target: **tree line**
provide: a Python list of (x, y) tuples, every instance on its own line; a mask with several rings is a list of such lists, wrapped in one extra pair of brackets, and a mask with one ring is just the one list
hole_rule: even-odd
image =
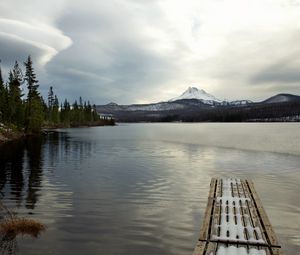
[(250, 122), (255, 121), (259, 122), (270, 121), (300, 121), (300, 102), (283, 102), (281, 103), (256, 103), (244, 106), (223, 106), (211, 107), (203, 106), (199, 108), (192, 107), (187, 109), (181, 109), (165, 111), (148, 112), (146, 111), (119, 111), (113, 112), (115, 117), (118, 122), (192, 122)]
[[(0, 122), (20, 130), (24, 130), (27, 133), (37, 133), (44, 127), (66, 127), (86, 125), (98, 125), (113, 124), (112, 122), (100, 120), (96, 110), (96, 106), (84, 101), (81, 97), (72, 104), (69, 103), (67, 99), (60, 103), (57, 96), (54, 93), (52, 85), (49, 89), (47, 101), (42, 97), (38, 89), (39, 85), (33, 66), (32, 58), (29, 55), (27, 59), (24, 63), (25, 71), (24, 73), (17, 60), (8, 74), (8, 80), (4, 82), (0, 66)], [(27, 88), (27, 94), (23, 94), (22, 85), (25, 84)]]

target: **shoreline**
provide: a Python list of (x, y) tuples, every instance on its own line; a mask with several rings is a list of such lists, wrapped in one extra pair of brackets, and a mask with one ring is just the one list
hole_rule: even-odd
[(0, 130), (0, 145), (5, 144), (3, 143), (9, 142), (11, 141), (20, 139), (26, 137), (26, 134), (23, 132), (19, 131), (5, 130), (6, 131)]
[[(33, 134), (26, 134), (25, 132), (17, 130), (14, 130), (2, 124), (0, 127), (0, 145), (4, 144), (4, 143), (24, 138), (31, 135)], [(53, 126), (55, 125), (49, 126), (45, 126), (41, 129), (40, 134), (42, 134), (48, 130), (53, 130), (61, 128), (79, 128), (86, 127), (105, 126), (115, 126), (115, 122), (98, 121), (97, 123), (89, 123), (86, 125), (69, 125), (71, 126), (63, 125), (59, 125)]]

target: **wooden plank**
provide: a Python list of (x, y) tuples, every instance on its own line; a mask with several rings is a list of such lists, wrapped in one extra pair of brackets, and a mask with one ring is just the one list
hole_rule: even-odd
[(246, 182), (251, 192), (253, 202), (257, 209), (259, 218), (260, 218), (261, 224), (268, 240), (268, 242), (270, 246), (274, 246), (281, 247), (279, 244), (277, 237), (268, 218), (266, 213), (262, 205), (262, 203), (254, 187), (254, 185), (252, 181), (246, 180)]
[(214, 242), (209, 242), (207, 246), (207, 247), (205, 255), (207, 255), (216, 254), (218, 247), (218, 243)]
[(204, 255), (205, 253), (205, 249), (207, 245), (207, 242), (203, 241), (198, 241), (192, 255)]
[(258, 232), (257, 231), (256, 236), (263, 239), (265, 243), (269, 245), (266, 234), (261, 224), (260, 218), (258, 214), (258, 212), (251, 194), (251, 191), (248, 186), (246, 180), (243, 180), (242, 182), (244, 191), (248, 195), (246, 196), (252, 200), (248, 202), (247, 201), (247, 206), (249, 213), (249, 214), (251, 217), (251, 219), (250, 219), (253, 226), (253, 227), (257, 227), (260, 229), (260, 233)]
[(219, 197), (222, 196), (222, 179), (217, 179), (217, 185), (215, 197)]
[(272, 252), (272, 255), (283, 255), (283, 253), (280, 248), (271, 248)]
[(210, 185), (210, 187), (209, 196), (207, 197), (211, 198), (215, 198), (215, 192), (217, 183), (217, 179), (216, 178), (212, 178)]
[(213, 207), (215, 196), (216, 187), (217, 183), (217, 179), (213, 178), (211, 181), (210, 185), (210, 189), (208, 199), (208, 201), (204, 216), (202, 223), (202, 226), (200, 232), (199, 240), (204, 241), (208, 240), (209, 236), (209, 230), (211, 226), (210, 225), (213, 209)]
[[(228, 249), (234, 252), (244, 252), (246, 249), (248, 253), (253, 248), (257, 250), (264, 250), (266, 255), (283, 255), (277, 238), (256, 191), (255, 191), (253, 182), (246, 180), (231, 179), (227, 181), (223, 179), (217, 179), (213, 178), (210, 184), (210, 188), (207, 205), (202, 222), (199, 239), (192, 255), (215, 255), (219, 249)], [(258, 239), (263, 238), (265, 242), (264, 244), (260, 239), (256, 242), (252, 239), (241, 240), (233, 238), (223, 239), (217, 238), (219, 229), (218, 227), (221, 221), (221, 212), (232, 218), (226, 218), (226, 221), (230, 220), (232, 225), (232, 219), (234, 219), (237, 225), (237, 221), (234, 215), (239, 212), (246, 218), (253, 228), (260, 228), (248, 233), (254, 238)], [(223, 189), (226, 197), (228, 196), (239, 200), (245, 198), (249, 198), (251, 200), (246, 200), (241, 208), (233, 202), (229, 202), (231, 206), (228, 210), (228, 202), (230, 198), (225, 198), (226, 204), (220, 203), (222, 202), (216, 198), (224, 196)], [(226, 183), (226, 188), (223, 187), (223, 183)], [(238, 249), (243, 247), (246, 248), (244, 249)]]
[(206, 242), (198, 241), (197, 245), (192, 255), (207, 255), (216, 254), (216, 252), (218, 247), (218, 243), (216, 242)]

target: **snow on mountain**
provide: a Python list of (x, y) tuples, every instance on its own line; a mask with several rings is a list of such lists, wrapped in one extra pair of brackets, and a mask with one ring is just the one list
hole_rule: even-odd
[(170, 110), (183, 109), (184, 107), (184, 105), (180, 104), (171, 104), (163, 102), (161, 103), (152, 104), (142, 105), (131, 105), (127, 107), (127, 110), (130, 111), (166, 111)]
[(197, 99), (202, 101), (203, 103), (212, 105), (213, 104), (218, 103), (222, 103), (222, 100), (217, 99), (217, 98), (210, 94), (206, 92), (202, 89), (200, 90), (195, 87), (189, 87), (181, 96), (170, 99), (169, 102), (173, 102), (178, 100), (187, 99)]
[(241, 106), (251, 104), (254, 102), (250, 100), (234, 100), (236, 101), (231, 101), (230, 100), (229, 105)]
[(235, 106), (239, 106), (246, 105), (252, 103), (251, 101), (247, 100), (238, 100), (230, 102), (231, 101), (223, 100), (223, 101), (208, 93), (201, 89), (200, 90), (195, 87), (189, 87), (183, 94), (178, 97), (173, 98), (166, 102), (162, 102), (149, 104), (141, 104), (123, 105), (119, 105), (113, 102), (102, 106), (98, 106), (98, 111), (105, 112), (114, 112), (118, 111), (121, 112), (128, 111), (126, 112), (142, 111), (149, 112), (177, 110), (190, 109), (194, 107), (198, 108), (201, 107), (218, 106), (216, 105), (223, 106), (228, 106), (230, 105)]
[(126, 111), (153, 111), (164, 111), (175, 110), (184, 109), (186, 105), (174, 102), (167, 103), (169, 102), (160, 102), (162, 103), (146, 104), (141, 104), (123, 105), (119, 105), (114, 103), (110, 103), (106, 105), (98, 106), (97, 105), (97, 110), (100, 112), (110, 112), (121, 111), (119, 112)]

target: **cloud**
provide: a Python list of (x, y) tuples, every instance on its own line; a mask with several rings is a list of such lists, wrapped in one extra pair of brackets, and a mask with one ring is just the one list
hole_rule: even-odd
[(115, 101), (119, 103), (139, 103), (166, 100), (178, 95), (190, 85), (203, 88), (217, 97), (230, 99), (243, 98), (255, 99), (270, 96), (281, 91), (300, 94), (298, 86), (299, 76), (296, 71), (300, 67), (297, 61), (299, 54), (299, 21), (300, 7), (297, 1), (279, 1), (256, 0), (242, 2), (238, 0), (226, 0), (222, 1), (212, 0), (202, 1), (160, 0), (152, 1), (122, 0), (99, 1), (93, 0), (57, 0), (51, 5), (35, 0), (29, 0), (27, 5), (17, 5), (18, 0), (13, 0), (5, 3), (0, 3), (0, 55), (4, 62), (14, 61), (16, 57), (23, 58), (31, 53), (38, 68), (43, 94), (51, 84), (60, 97), (73, 99), (81, 96), (100, 104)]
[[(58, 30), (45, 24), (34, 25), (20, 21), (8, 19), (0, 19), (0, 30), (1, 44), (3, 47), (1, 57), (9, 57), (10, 59), (14, 57), (15, 60), (22, 58), (24, 59), (24, 55), (33, 55), (34, 58), (38, 60), (39, 64), (44, 65), (49, 61), (60, 51), (70, 46), (72, 41)], [(19, 52), (21, 47), (23, 47), (23, 52)], [(17, 49), (17, 50), (13, 55), (11, 53)]]
[(300, 72), (299, 74), (300, 64), (298, 63), (290, 63), (283, 60), (284, 61), (275, 64), (263, 70), (255, 75), (252, 79), (254, 83), (262, 83), (262, 84), (270, 82), (279, 83), (283, 83), (288, 85), (292, 85), (293, 84), (298, 87), (300, 82)]
[(282, 31), (272, 38), (273, 40), (273, 47), (274, 51), (269, 51), (268, 61), (255, 73), (250, 77), (250, 81), (254, 84), (258, 85), (267, 83), (272, 84), (280, 84), (283, 86), (293, 86), (298, 87), (300, 82), (300, 62), (299, 58), (300, 54), (300, 45), (295, 42), (300, 41), (300, 30), (294, 30), (287, 31)]
[[(141, 101), (148, 95), (150, 90), (155, 91), (161, 91), (162, 81), (169, 80), (172, 76), (176, 77), (175, 73), (181, 72), (177, 61), (177, 57), (182, 54), (182, 49), (179, 50), (180, 44), (171, 46), (178, 48), (178, 54), (174, 54), (173, 50), (169, 52), (160, 48), (166, 45), (159, 41), (162, 36), (159, 29), (155, 29), (155, 27), (148, 26), (148, 19), (154, 19), (155, 11), (152, 10), (153, 14), (146, 17), (136, 11), (146, 11), (145, 6), (136, 5), (135, 3), (127, 5), (116, 5), (113, 1), (97, 3), (97, 7), (92, 10), (75, 6), (72, 7), (69, 13), (60, 19), (59, 25), (64, 31), (68, 31), (68, 35), (74, 40), (74, 44), (66, 51), (55, 57), (52, 62), (48, 64), (48, 70), (51, 76), (57, 75), (58, 70), (76, 70), (80, 69), (83, 73), (76, 72), (76, 81), (74, 78), (74, 72), (67, 71), (59, 74), (65, 78), (67, 83), (72, 84), (73, 87), (82, 86), (89, 87), (85, 92), (85, 97), (91, 97), (96, 100), (104, 102), (111, 101), (123, 102), (124, 103), (131, 101)], [(152, 100), (158, 100), (158, 97), (153, 97)], [(168, 40), (167, 36), (161, 40)]]

